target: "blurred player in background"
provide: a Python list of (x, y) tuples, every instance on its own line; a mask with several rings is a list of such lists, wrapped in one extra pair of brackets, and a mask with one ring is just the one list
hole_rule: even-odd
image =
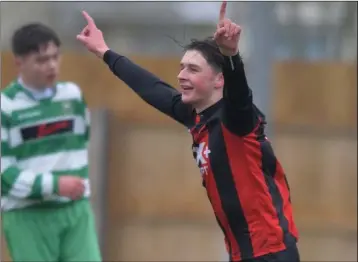
[(181, 92), (168, 85), (150, 73), (136, 65), (126, 58), (109, 49), (104, 40), (102, 33), (96, 26), (92, 18), (84, 12), (88, 24), (77, 37), (88, 49), (106, 62), (111, 71), (137, 93), (142, 99), (189, 129), (193, 139), (193, 154), (202, 174), (202, 181), (211, 203), (217, 220), (224, 234), (231, 261), (265, 261), (296, 262), (300, 260), (296, 244), (298, 234), (293, 218), (289, 189), (284, 172), (264, 132), (266, 122), (264, 116), (253, 103), (252, 93), (247, 83), (243, 64), (239, 54), (238, 45), (241, 28), (225, 17), (226, 3), (221, 6), (219, 23), (213, 39), (194, 41), (187, 46), (180, 64), (181, 68), (178, 77)]
[(95, 228), (94, 218), (89, 200), (90, 192), (88, 169), (87, 145), (89, 141), (89, 113), (81, 92), (78, 86), (70, 82), (56, 82), (60, 64), (60, 39), (53, 30), (43, 24), (27, 24), (17, 30), (12, 37), (12, 48), (19, 74), (16, 79), (1, 91), (1, 205), (3, 230), (11, 258), (14, 262), (31, 261), (101, 261)]

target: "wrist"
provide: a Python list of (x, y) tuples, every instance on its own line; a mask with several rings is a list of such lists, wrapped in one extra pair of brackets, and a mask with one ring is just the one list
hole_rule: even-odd
[(219, 48), (220, 51), (222, 55), (229, 57), (231, 57), (236, 56), (239, 52), (239, 48), (231, 49), (223, 48)]
[(105, 47), (98, 49), (95, 53), (96, 56), (102, 59), (103, 59), (105, 53), (109, 50), (110, 50), (109, 47), (105, 46)]

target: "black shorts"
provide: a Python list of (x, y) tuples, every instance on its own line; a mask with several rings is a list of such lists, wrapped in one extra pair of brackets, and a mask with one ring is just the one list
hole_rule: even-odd
[(244, 262), (300, 262), (300, 258), (298, 249), (296, 244), (293, 244), (284, 250), (276, 253), (273, 253), (258, 257), (246, 260), (241, 261)]

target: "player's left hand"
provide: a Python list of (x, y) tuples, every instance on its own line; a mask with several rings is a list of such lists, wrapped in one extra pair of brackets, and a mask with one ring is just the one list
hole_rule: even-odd
[(87, 12), (83, 11), (83, 15), (87, 22), (87, 24), (80, 34), (77, 35), (77, 39), (91, 52), (95, 54), (97, 56), (101, 58), (103, 58), (104, 53), (109, 49), (104, 39), (102, 32), (96, 25), (94, 20)]
[(228, 2), (224, 1), (221, 6), (220, 11), (219, 20), (216, 31), (214, 35), (214, 38), (222, 54), (226, 56), (233, 56), (239, 53), (239, 40), (241, 31), (241, 27), (233, 22), (229, 19), (225, 17), (226, 13), (226, 7)]

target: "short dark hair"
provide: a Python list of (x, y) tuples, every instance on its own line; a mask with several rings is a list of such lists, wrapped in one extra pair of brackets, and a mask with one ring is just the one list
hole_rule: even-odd
[(52, 41), (56, 46), (61, 47), (61, 42), (56, 32), (49, 27), (40, 23), (30, 23), (23, 26), (16, 30), (12, 38), (12, 50), (15, 55), (20, 56), (26, 55), (35, 52), (39, 52), (40, 48), (46, 45)]
[(224, 57), (221, 53), (217, 44), (213, 37), (208, 37), (203, 40), (192, 39), (191, 42), (184, 47), (184, 51), (194, 50), (200, 52), (207, 62), (215, 71), (220, 72), (221, 72), (223, 67), (224, 61)]

